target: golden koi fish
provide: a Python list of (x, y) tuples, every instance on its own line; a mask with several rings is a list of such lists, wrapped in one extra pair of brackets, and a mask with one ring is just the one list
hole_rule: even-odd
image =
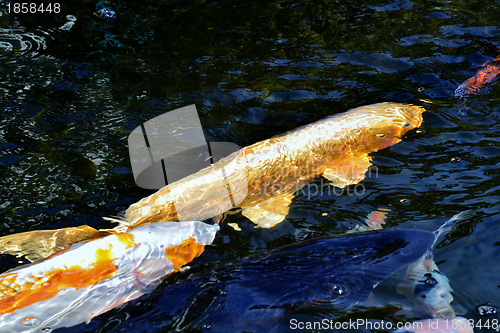
[(123, 303), (134, 299), (152, 290), (161, 278), (179, 270), (181, 266), (191, 261), (202, 253), (205, 245), (211, 244), (220, 226), (207, 224), (191, 220), (190, 222), (166, 222), (142, 226), (126, 233), (118, 233), (72, 246), (46, 259), (0, 274), (0, 326), (3, 332), (48, 332), (57, 328), (73, 326), (91, 319)]
[[(126, 212), (124, 226), (129, 227), (161, 221), (179, 221), (178, 210), (182, 210), (181, 220), (197, 219), (202, 220), (214, 217), (214, 207), (224, 206), (217, 213), (221, 214), (232, 208), (240, 208), (243, 214), (259, 227), (270, 228), (283, 221), (288, 213), (290, 204), (296, 192), (319, 176), (323, 176), (334, 186), (341, 188), (362, 181), (371, 163), (368, 154), (393, 145), (401, 141), (401, 136), (410, 130), (421, 125), (423, 108), (418, 106), (395, 103), (380, 103), (372, 105), (359, 107), (341, 114), (335, 115), (279, 136), (250, 145), (198, 172), (166, 186), (155, 193), (130, 206)], [(233, 207), (228, 207), (222, 203), (220, 193), (217, 189), (220, 174), (224, 174), (232, 195)], [(238, 187), (231, 184), (243, 184), (245, 185)]]
[[(125, 217), (115, 229), (98, 231), (87, 226), (71, 229), (73, 238), (80, 240), (90, 237), (99, 237), (98, 232), (120, 232), (129, 230), (140, 225), (165, 221), (176, 221), (203, 220), (220, 216), (229, 210), (237, 208), (258, 227), (270, 228), (283, 221), (289, 211), (289, 206), (296, 192), (318, 177), (323, 176), (334, 186), (341, 188), (362, 181), (371, 164), (369, 153), (397, 144), (405, 133), (421, 125), (423, 108), (418, 106), (398, 103), (380, 103), (360, 107), (332, 116), (279, 136), (250, 145), (198, 172), (166, 186), (155, 193), (130, 206), (126, 212)], [(57, 240), (69, 233), (57, 231), (41, 231), (27, 242), (25, 236), (13, 235), (0, 237), (0, 253), (32, 254), (32, 258), (45, 257), (55, 252), (50, 244), (65, 242), (68, 247), (72, 242)], [(38, 248), (38, 254), (30, 250), (34, 242)], [(229, 191), (231, 200), (226, 200)]]

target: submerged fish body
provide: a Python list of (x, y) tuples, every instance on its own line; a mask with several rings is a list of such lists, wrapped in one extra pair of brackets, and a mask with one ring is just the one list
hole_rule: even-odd
[(169, 329), (173, 331), (200, 330), (210, 332), (269, 332), (275, 329), (289, 331), (287, 319), (311, 306), (320, 306), (345, 311), (364, 303), (375, 286), (393, 273), (419, 258), (429, 249), (434, 238), (432, 233), (416, 229), (408, 230), (394, 229), (364, 232), (337, 237), (322, 237), (287, 246), (248, 258), (237, 264), (231, 264), (192, 276), (177, 283), (155, 291), (147, 303), (155, 307), (146, 313), (138, 314), (120, 326), (120, 331), (145, 332)]
[(159, 279), (180, 269), (181, 265), (188, 263), (203, 252), (204, 245), (211, 244), (219, 226), (197, 222), (164, 222), (139, 227), (127, 233), (116, 234), (74, 245), (69, 248), (36, 263), (20, 267), (0, 275), (0, 329), (5, 332), (46, 332), (59, 327), (70, 327), (89, 320), (96, 316), (152, 290)]
[[(394, 103), (380, 103), (361, 107), (327, 118), (277, 137), (262, 141), (246, 147), (215, 163), (211, 166), (171, 184), (130, 206), (126, 213), (124, 226), (128, 228), (157, 221), (188, 220), (194, 219), (201, 220), (210, 218), (234, 208), (241, 208), (243, 214), (258, 226), (266, 228), (272, 227), (283, 220), (288, 213), (290, 204), (295, 192), (322, 174), (333, 186), (342, 187), (360, 182), (371, 164), (368, 154), (388, 147), (400, 141), (402, 135), (421, 124), (423, 108), (417, 106)], [(224, 202), (222, 193), (230, 191), (231, 201)]]

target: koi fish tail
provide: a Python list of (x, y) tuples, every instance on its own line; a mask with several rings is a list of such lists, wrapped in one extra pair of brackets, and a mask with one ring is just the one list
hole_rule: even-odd
[(35, 262), (46, 258), (59, 251), (69, 248), (72, 244), (86, 240), (100, 238), (111, 233), (105, 230), (97, 230), (84, 224), (83, 226), (65, 228), (54, 230), (38, 230), (15, 234), (0, 237), (0, 254), (7, 254), (19, 257), (23, 256), (31, 262)]

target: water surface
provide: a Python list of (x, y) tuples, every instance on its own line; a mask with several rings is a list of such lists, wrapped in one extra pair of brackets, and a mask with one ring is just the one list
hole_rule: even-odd
[[(422, 130), (410, 132), (400, 144), (372, 155), (377, 171), (364, 181), (361, 193), (329, 192), (326, 183), (317, 180), (324, 193), (297, 196), (285, 221), (271, 230), (253, 229), (253, 224), (240, 215), (231, 215), (226, 222), (240, 222), (241, 233), (224, 224), (214, 246), (192, 264), (192, 272), (209, 269), (219, 261), (236, 261), (251, 254), (294, 242), (294, 232), (300, 228), (341, 233), (363, 222), (370, 212), (389, 208), (388, 225), (433, 230), (456, 213), (472, 208), (478, 216), (456, 227), (434, 251), (437, 264), (453, 286), (454, 310), (470, 319), (500, 319), (497, 314), (481, 316), (477, 307), (490, 303), (500, 307), (499, 274), (500, 234), (498, 230), (500, 187), (500, 90), (494, 81), (484, 95), (463, 99), (454, 97), (454, 89), (495, 56), (487, 45), (500, 49), (500, 14), (497, 1), (272, 1), (109, 1), (94, 2), (75, 1), (62, 4), (61, 13), (9, 14), (3, 1), (0, 22), (0, 229), (1, 235), (38, 229), (50, 229), (87, 224), (97, 228), (113, 226), (100, 217), (119, 215), (131, 204), (152, 192), (135, 186), (128, 155), (127, 137), (134, 128), (161, 113), (195, 103), (208, 141), (228, 141), (244, 146), (360, 105), (386, 101), (417, 103), (426, 107)], [(398, 311), (405, 301), (392, 288), (385, 288), (377, 294), (379, 306), (348, 313), (308, 312), (309, 318), (372, 319), (395, 321), (417, 319), (410, 313), (401, 316)], [(101, 321), (122, 322), (140, 306), (140, 301), (103, 315)], [(114, 11), (116, 15), (98, 15), (103, 8)], [(113, 327), (91, 328), (97, 332), (111, 331)], [(17, 263), (5, 259), (5, 269)], [(484, 327), (476, 332), (492, 332)]]

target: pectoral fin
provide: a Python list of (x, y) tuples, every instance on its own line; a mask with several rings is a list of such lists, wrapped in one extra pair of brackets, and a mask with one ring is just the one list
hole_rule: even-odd
[(101, 237), (110, 233), (97, 230), (86, 225), (81, 226), (65, 228), (54, 230), (40, 230), (14, 234), (0, 237), (0, 254), (6, 254), (18, 256), (18, 257), (25, 256), (29, 261), (34, 262), (46, 258), (52, 254), (69, 247), (73, 244), (82, 241)]
[(281, 195), (275, 196), (263, 201), (248, 204), (241, 207), (243, 209), (242, 214), (256, 224), (256, 227), (271, 228), (284, 220), (289, 211), (289, 206), (294, 196), (293, 194), (283, 194)]
[(365, 178), (365, 174), (371, 165), (370, 159), (367, 154), (362, 154), (360, 155), (349, 155), (339, 158), (324, 171), (323, 176), (330, 181), (331, 185), (342, 189), (348, 185), (353, 185), (358, 183)]

